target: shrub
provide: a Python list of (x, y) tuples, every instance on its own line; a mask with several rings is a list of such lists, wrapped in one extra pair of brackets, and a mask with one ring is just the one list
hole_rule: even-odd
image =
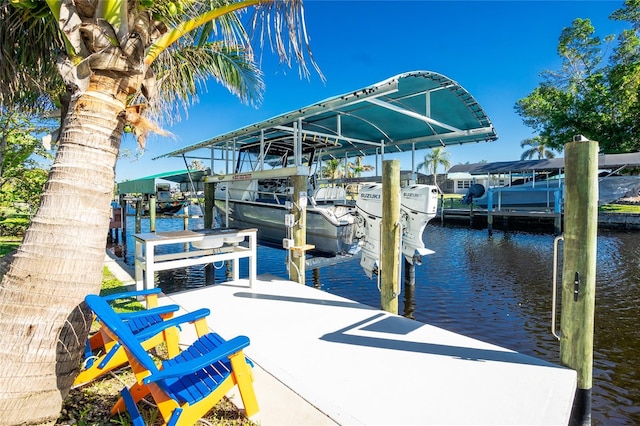
[(14, 215), (16, 216), (4, 217), (0, 218), (0, 236), (22, 236), (30, 224), (30, 220), (29, 216), (25, 215)]

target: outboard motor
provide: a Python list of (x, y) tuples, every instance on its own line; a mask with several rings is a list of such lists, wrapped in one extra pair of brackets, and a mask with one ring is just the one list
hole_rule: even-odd
[[(402, 252), (408, 262), (420, 264), (421, 257), (434, 252), (424, 247), (422, 236), (427, 223), (436, 215), (438, 195), (437, 187), (430, 185), (412, 185), (401, 189), (400, 221), (403, 228), (402, 241)], [(361, 249), (361, 265), (369, 278), (378, 273), (378, 265), (381, 247), (382, 198), (382, 185), (378, 183), (364, 185), (361, 189), (356, 202), (357, 222), (356, 237), (360, 239)]]
[(463, 197), (461, 201), (465, 204), (468, 205), (472, 204), (474, 198), (479, 198), (483, 196), (485, 192), (485, 187), (480, 184), (474, 184), (470, 186), (467, 192)]

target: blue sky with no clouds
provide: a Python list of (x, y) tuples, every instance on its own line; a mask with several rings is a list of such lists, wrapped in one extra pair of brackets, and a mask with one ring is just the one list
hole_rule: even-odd
[[(544, 69), (558, 69), (561, 63), (556, 51), (560, 32), (576, 18), (590, 18), (599, 36), (618, 33), (628, 24), (609, 20), (609, 14), (623, 5), (623, 0), (589, 1), (580, 0), (564, 1), (473, 1), (305, 0), (305, 10), (313, 54), (326, 78), (325, 83), (313, 72), (308, 80), (299, 78), (297, 70), (279, 64), (271, 52), (262, 53), (262, 66), (266, 88), (262, 104), (257, 108), (246, 105), (212, 82), (196, 106), (190, 108), (188, 118), (167, 129), (173, 133), (173, 138), (149, 136), (144, 154), (136, 160), (120, 158), (116, 167), (116, 182), (186, 168), (182, 159), (151, 160), (157, 156), (319, 101), (370, 85), (406, 71), (425, 70), (438, 72), (458, 82), (476, 98), (494, 124), (499, 136), (497, 142), (447, 147), (452, 164), (486, 160), (490, 162), (520, 159), (520, 141), (535, 135), (514, 111), (516, 101), (526, 96), (541, 82), (539, 75)], [(403, 170), (411, 167), (410, 153), (399, 157)], [(127, 137), (121, 148), (135, 150), (135, 142)], [(426, 152), (417, 152), (420, 160)], [(373, 165), (373, 158), (364, 162)]]

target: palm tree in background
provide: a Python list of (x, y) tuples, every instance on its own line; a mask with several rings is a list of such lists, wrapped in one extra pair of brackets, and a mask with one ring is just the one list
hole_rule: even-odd
[[(313, 64), (305, 30), (302, 0), (218, 0), (200, 1), (178, 0), (0, 0), (0, 109), (8, 105), (21, 105), (27, 108), (37, 104), (62, 110), (57, 152), (40, 205), (0, 287), (0, 424), (54, 423), (77, 372), (91, 317), (83, 303), (84, 296), (100, 292), (116, 160), (124, 131), (133, 132), (142, 147), (149, 131), (162, 132), (157, 121), (161, 116), (168, 120), (198, 94), (198, 86), (211, 76), (247, 102), (258, 102), (262, 89), (262, 79), (253, 59), (250, 33), (242, 26), (245, 21), (274, 48), (282, 61), (290, 66), (292, 57), (298, 64), (301, 75), (309, 76), (305, 58)], [(240, 11), (254, 10), (254, 19), (242, 21)]]
[(363, 157), (359, 156), (355, 158), (355, 163), (349, 163), (348, 166), (350, 170), (348, 172), (349, 177), (355, 177), (359, 178), (363, 172), (366, 172), (374, 170), (374, 167), (370, 165), (366, 165), (362, 163), (363, 161)]
[(344, 176), (343, 167), (343, 162), (339, 159), (332, 158), (323, 162), (324, 164), (322, 171), (322, 176), (329, 179), (338, 179)]
[(429, 171), (433, 175), (434, 183), (438, 188), (439, 191), (442, 192), (439, 187), (437, 183), (437, 173), (438, 167), (442, 165), (445, 171), (450, 168), (451, 164), (449, 158), (449, 153), (445, 151), (444, 152), (444, 148), (434, 148), (425, 154), (423, 162), (419, 163), (416, 171), (420, 171), (423, 167), (426, 171), (428, 175)]
[(548, 159), (555, 158), (555, 153), (549, 148), (547, 148), (545, 138), (539, 136), (535, 136), (535, 137), (523, 140), (520, 144), (521, 148), (529, 147), (521, 154), (521, 160), (534, 159), (535, 156), (538, 159)]

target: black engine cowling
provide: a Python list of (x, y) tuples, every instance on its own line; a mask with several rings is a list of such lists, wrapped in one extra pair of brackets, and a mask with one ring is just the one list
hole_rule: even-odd
[(463, 196), (462, 201), (464, 204), (469, 205), (472, 203), (474, 198), (478, 198), (483, 196), (485, 192), (485, 187), (480, 184), (472, 184), (465, 195)]

